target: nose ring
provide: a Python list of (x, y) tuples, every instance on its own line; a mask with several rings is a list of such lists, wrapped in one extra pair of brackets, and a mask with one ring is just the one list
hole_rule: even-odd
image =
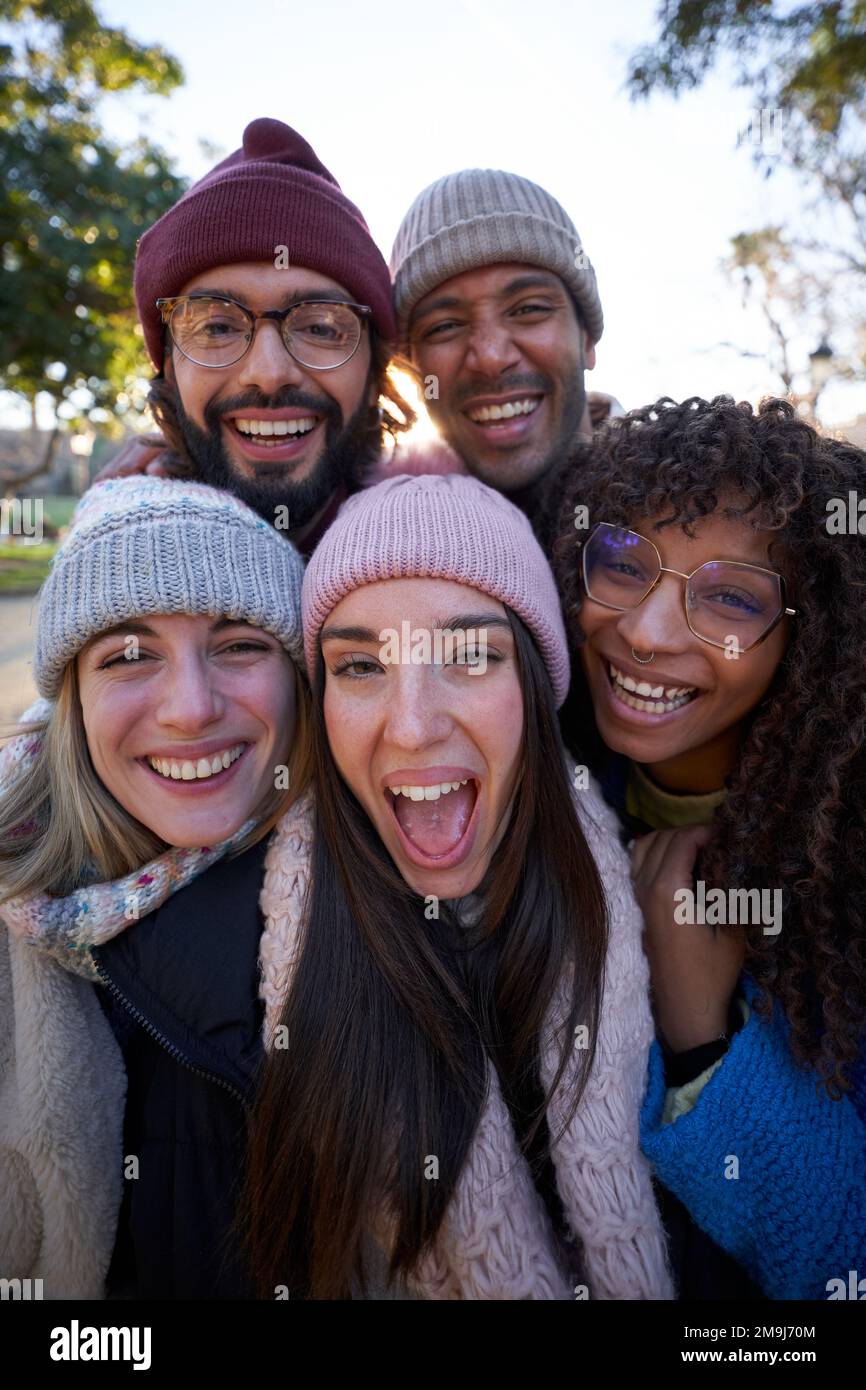
[(631, 649), (631, 653), (635, 661), (640, 664), (648, 664), (652, 662), (655, 654), (653, 650), (647, 657), (641, 657), (633, 647)]

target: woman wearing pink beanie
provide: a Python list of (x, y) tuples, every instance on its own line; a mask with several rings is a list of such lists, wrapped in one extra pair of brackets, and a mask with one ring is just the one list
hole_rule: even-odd
[(567, 762), (555, 720), (569, 683), (566, 640), (553, 578), (525, 517), (501, 495), (466, 476), (395, 477), (349, 500), (311, 558), (302, 592), (305, 655), (313, 689), (317, 815), (285, 817), (270, 844), (261, 901), (268, 923), (262, 946), (270, 1051), (258, 1096), (238, 1228), (246, 1234), (253, 1275), (263, 1296), (467, 1299), (647, 1299), (672, 1297), (663, 1234), (638, 1136), (638, 1117), (652, 1032), (639, 915), (612, 815), (585, 770)]

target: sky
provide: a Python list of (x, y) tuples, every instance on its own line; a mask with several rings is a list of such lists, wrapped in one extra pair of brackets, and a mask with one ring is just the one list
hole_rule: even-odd
[[(218, 0), (95, 0), (103, 22), (123, 26), (140, 42), (159, 42), (182, 61), (187, 83), (168, 98), (115, 97), (104, 108), (110, 134), (130, 138), (143, 126), (196, 178), (216, 160), (201, 145), (218, 146), (218, 157), (238, 147), (247, 121), (267, 114), (299, 129), (362, 212), (387, 260), (401, 218), (418, 192), (443, 174), (465, 167), (502, 168), (528, 176), (554, 194), (572, 216), (597, 275), (606, 324), (589, 387), (613, 393), (627, 409), (657, 398), (726, 393), (755, 401), (780, 385), (764, 359), (768, 340), (759, 313), (744, 304), (719, 267), (732, 235), (777, 221), (803, 232), (803, 197), (784, 170), (765, 181), (737, 140), (749, 120), (749, 97), (723, 71), (678, 101), (664, 96), (633, 104), (624, 89), (628, 55), (656, 32), (654, 0), (533, 0), (448, 0), (398, 7), (371, 0), (246, 0), (241, 4)], [(833, 426), (866, 411), (866, 386), (830, 385), (820, 403), (823, 423)], [(814, 330), (795, 344), (803, 365), (816, 345)]]

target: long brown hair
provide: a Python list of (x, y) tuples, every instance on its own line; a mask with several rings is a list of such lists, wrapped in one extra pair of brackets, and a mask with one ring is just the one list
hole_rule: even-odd
[[(567, 1015), (555, 1088), (570, 1057), (576, 1024), (587, 1024), (592, 1044), (582, 1055), (568, 1119), (574, 1114), (593, 1061), (608, 929), (603, 887), (574, 808), (549, 680), (536, 647), (522, 622), (509, 610), (517, 650), (524, 711), (524, 754), (509, 823), (478, 893), (484, 907), (474, 928), (460, 927), (450, 903), (440, 903), (438, 922), (425, 919), (425, 902), (401, 878), (359, 802), (340, 776), (330, 751), (323, 714), (324, 666), (320, 655), (313, 701), (317, 818), (310, 898), (299, 965), (282, 1014), (289, 1046), (269, 1054), (252, 1121), (245, 1189), (236, 1223), (245, 1240), (254, 1279), (264, 1297), (286, 1284), (294, 1297), (349, 1298), (354, 1276), (364, 1288), (363, 1251), (384, 1196), (395, 1219), (393, 1247), (386, 1252), (390, 1277), (409, 1274), (436, 1237), (469, 1150), (486, 1094), (488, 1057), (495, 1067), (507, 1102), (538, 1076), (539, 1034), (556, 989), (567, 978)], [(526, 1151), (545, 1116), (545, 1095), (522, 1142)], [(435, 1155), (439, 1180), (426, 1181), (423, 1164)]]

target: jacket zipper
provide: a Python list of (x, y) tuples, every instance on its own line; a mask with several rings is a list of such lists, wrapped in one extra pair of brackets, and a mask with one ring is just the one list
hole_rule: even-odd
[(160, 1046), (174, 1059), (194, 1074), (210, 1081), (228, 1091), (240, 1102), (244, 1109), (248, 1109), (248, 1101), (234, 1085), (216, 1073), (207, 1070), (190, 1061), (180, 1049), (163, 1035), (137, 1007), (130, 1001), (106, 972), (98, 961), (91, 955), (94, 966), (101, 980), (131, 1015)]

